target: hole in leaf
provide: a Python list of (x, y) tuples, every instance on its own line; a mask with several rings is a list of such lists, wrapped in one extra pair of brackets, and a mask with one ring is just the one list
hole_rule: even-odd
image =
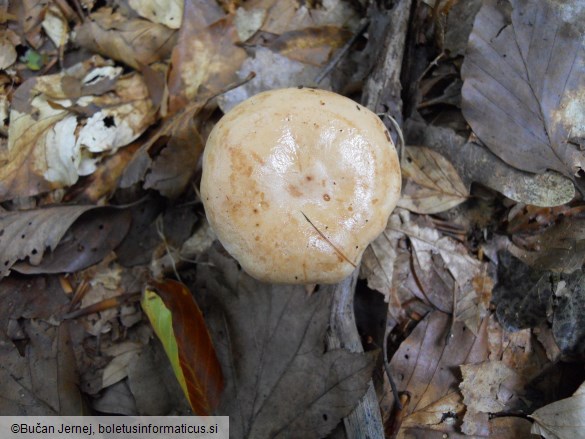
[(107, 116), (103, 119), (104, 125), (107, 128), (113, 127), (117, 127), (116, 126), (115, 120), (113, 116)]

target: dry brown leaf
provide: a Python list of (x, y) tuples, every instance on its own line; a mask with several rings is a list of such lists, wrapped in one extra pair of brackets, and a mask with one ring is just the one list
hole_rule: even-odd
[(308, 296), (302, 286), (276, 286), (258, 282), (241, 271), (234, 260), (222, 254), (214, 247), (209, 253), (209, 264), (198, 264), (197, 269), (202, 286), (192, 290), (204, 293), (203, 307), (226, 381), (226, 386), (219, 412), (230, 417), (230, 434), (239, 438), (257, 438), (322, 437), (332, 430), (342, 417), (349, 413), (366, 391), (375, 358), (372, 354), (359, 354), (340, 349), (324, 352), (326, 332), (329, 324), (331, 291), (320, 291)]
[(323, 66), (329, 59), (335, 50), (341, 47), (351, 37), (351, 33), (347, 30), (337, 26), (327, 25), (326, 26), (305, 28), (286, 32), (279, 36), (267, 45), (270, 49), (292, 59), (307, 64), (317, 66)]
[(354, 30), (358, 20), (355, 11), (346, 5), (343, 1), (335, 0), (325, 0), (320, 3), (318, 8), (311, 7), (311, 3), (300, 4), (294, 0), (256, 0), (246, 3), (246, 9), (260, 8), (267, 11), (266, 17), (261, 29), (266, 32), (279, 35), (289, 31), (312, 27), (319, 27), (327, 25), (335, 25), (340, 26), (345, 25)]
[(56, 206), (51, 208), (32, 210), (21, 212), (0, 213), (0, 252), (2, 259), (0, 266), (0, 278), (7, 276), (10, 272), (11, 266), (18, 260), (28, 259), (33, 265), (41, 262), (44, 252), (47, 247), (54, 250), (68, 229), (83, 213), (95, 208), (94, 206)]
[(576, 8), (569, 4), (548, 0), (535, 3), (528, 0), (513, 0), (508, 3), (491, 0), (484, 2), (476, 18), (461, 71), (464, 80), (462, 108), (464, 116), (478, 137), (498, 156), (516, 168), (540, 174), (547, 169), (555, 170), (574, 180), (583, 189), (583, 181), (575, 180), (585, 169), (585, 154), (571, 139), (585, 135), (583, 116), (585, 112), (585, 51), (583, 47), (583, 24), (585, 10)]
[(38, 49), (42, 46), (44, 39), (41, 33), (41, 29), (43, 18), (49, 5), (48, 0), (22, 0), (18, 6), (17, 11), (19, 23), (27, 41), (33, 48)]
[(140, 344), (132, 341), (126, 341), (119, 344), (115, 345), (103, 350), (103, 354), (113, 357), (103, 371), (103, 379), (102, 384), (103, 388), (109, 387), (127, 377), (128, 373), (128, 366), (144, 347)]
[[(468, 328), (476, 334), (481, 319), (487, 314), (493, 283), (487, 272), (487, 266), (471, 256), (462, 244), (449, 237), (443, 236), (421, 217), (415, 217), (405, 210), (397, 209), (392, 215), (384, 232), (371, 244), (370, 248), (364, 255), (361, 274), (367, 278), (369, 287), (375, 289), (392, 298), (394, 281), (394, 265), (397, 260), (399, 240), (406, 237), (411, 244), (414, 273), (422, 289), (423, 299), (435, 307), (449, 313), (455, 311), (456, 320), (465, 322)], [(425, 292), (425, 285), (429, 288)]]
[(140, 19), (131, 19), (110, 8), (102, 8), (91, 14), (89, 18), (76, 28), (74, 38), (75, 42), (86, 49), (124, 63), (138, 70), (144, 65), (167, 59), (176, 42), (176, 32), (163, 25)]
[[(460, 425), (464, 410), (460, 396), (456, 389), (460, 379), (455, 370), (463, 363), (484, 361), (487, 357), (486, 330), (487, 325), (483, 325), (479, 337), (474, 336), (462, 323), (453, 323), (449, 316), (439, 311), (433, 311), (426, 316), (400, 346), (390, 361), (390, 370), (399, 392), (409, 392), (409, 402), (402, 423), (404, 428), (440, 431), (449, 434), (456, 431), (456, 427)], [(389, 384), (386, 379), (384, 386), (384, 395), (380, 405), (385, 420), (391, 416), (394, 398)]]
[(3, 390), (0, 396), (0, 409), (4, 415), (62, 415), (77, 416), (82, 415), (83, 403), (77, 381), (77, 372), (67, 325), (54, 326), (40, 320), (26, 319), (23, 326), (28, 343), (23, 356), (11, 342), (6, 342), (6, 346), (0, 354), (0, 378)]
[(538, 270), (550, 270), (550, 271), (570, 274), (582, 267), (585, 260), (585, 219), (578, 217), (576, 218), (564, 218), (558, 223), (554, 225), (533, 239), (536, 245), (536, 251), (529, 251), (512, 244), (507, 248), (511, 253), (525, 263)]
[(530, 417), (536, 421), (532, 426), (531, 433), (543, 435), (545, 439), (562, 439), (585, 438), (585, 383), (583, 383), (571, 397), (550, 404), (535, 411)]
[[(88, 175), (95, 171), (97, 163), (103, 155), (111, 154), (134, 140), (154, 121), (154, 111), (144, 82), (139, 74), (133, 73), (122, 76), (122, 68), (110, 66), (97, 56), (65, 70), (59, 74), (38, 77), (29, 80), (19, 87), (14, 96), (10, 117), (8, 150), (3, 158), (6, 162), (0, 170), (0, 199), (9, 199), (34, 195), (53, 189), (71, 185), (76, 182), (80, 175)], [(80, 117), (81, 110), (86, 117)]]
[(442, 212), (458, 205), (466, 200), (469, 194), (467, 189), (452, 164), (441, 155), (432, 149), (424, 147), (406, 147), (406, 157), (402, 164), (402, 171), (403, 183), (402, 196), (398, 203), (399, 206), (420, 214), (432, 214)]
[[(237, 80), (237, 71), (246, 57), (244, 49), (236, 45), (237, 39), (236, 31), (232, 19), (228, 17), (217, 21), (207, 27), (200, 29), (183, 26), (179, 32), (179, 38), (172, 54), (172, 66), (169, 76), (170, 112), (174, 113), (197, 99), (202, 100), (226, 90), (228, 86)], [(185, 21), (200, 14), (194, 5), (189, 2), (185, 6)]]

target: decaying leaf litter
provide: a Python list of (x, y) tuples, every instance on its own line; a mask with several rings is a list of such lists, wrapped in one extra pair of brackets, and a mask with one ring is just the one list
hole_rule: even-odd
[[(528, 437), (531, 431), (544, 437), (581, 437), (585, 416), (582, 401), (584, 334), (583, 221), (585, 9), (577, 2), (509, 0), (361, 2), (233, 1), (103, 2), (99, 1), (7, 2), (1, 5), (0, 54), (0, 260), (1, 414), (161, 414), (216, 413), (230, 416), (232, 437), (358, 437), (347, 418), (373, 380), (385, 437)], [(320, 286), (308, 295), (304, 288), (262, 284), (247, 276), (214, 239), (198, 198), (199, 160), (207, 135), (221, 114), (245, 98), (267, 89), (299, 85), (333, 89), (401, 122), (407, 145), (402, 159), (404, 195), (383, 233), (363, 255), (356, 295), (355, 317), (366, 354), (328, 341), (332, 287)], [(166, 290), (192, 295), (203, 312), (179, 313), (173, 301), (164, 300)], [(149, 320), (139, 304), (141, 295), (154, 301)], [(201, 374), (196, 366), (214, 357), (216, 366)], [(165, 354), (173, 346), (179, 352), (174, 363)], [(188, 405), (194, 398), (212, 403)]]

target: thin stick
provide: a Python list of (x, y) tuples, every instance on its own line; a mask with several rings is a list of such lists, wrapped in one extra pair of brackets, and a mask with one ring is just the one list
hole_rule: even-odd
[(327, 65), (315, 79), (315, 83), (318, 84), (327, 76), (345, 55), (361, 34), (365, 31), (369, 24), (369, 20), (365, 18), (361, 20), (360, 25), (358, 29), (355, 33), (348, 41), (332, 58)]
[(357, 265), (350, 260), (324, 235), (312, 222), (301, 210), (301, 213), (304, 217), (309, 223), (317, 232), (335, 251), (338, 255), (355, 268), (357, 268)]

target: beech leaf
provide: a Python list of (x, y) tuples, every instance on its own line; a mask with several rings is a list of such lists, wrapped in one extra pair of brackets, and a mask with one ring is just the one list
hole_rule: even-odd
[(57, 206), (49, 208), (37, 209), (19, 212), (0, 213), (0, 253), (1, 257), (0, 266), (0, 279), (8, 275), (13, 264), (17, 261), (28, 257), (31, 264), (37, 265), (41, 262), (44, 252), (47, 247), (54, 250), (72, 224), (85, 212), (96, 208), (93, 206)]
[(401, 198), (397, 205), (419, 214), (435, 214), (449, 209), (458, 205), (467, 199), (468, 191), (452, 164), (439, 153), (429, 148), (423, 147), (406, 147), (406, 159), (402, 164), (403, 189)]
[(210, 264), (199, 263), (197, 277), (205, 284), (198, 288), (204, 294), (205, 310), (226, 378), (226, 388), (218, 414), (230, 416), (230, 435), (239, 438), (320, 438), (326, 436), (344, 416), (348, 415), (366, 392), (375, 361), (375, 353), (352, 353), (343, 349), (335, 349), (325, 352), (327, 330), (329, 322), (332, 293), (325, 287), (309, 296), (302, 286), (285, 286), (260, 283), (243, 272), (234, 260), (219, 253), (215, 246), (207, 254)]
[(530, 417), (536, 421), (532, 427), (531, 433), (541, 435), (546, 439), (585, 438), (585, 383), (583, 383), (571, 397), (554, 402), (535, 411)]
[(465, 117), (476, 134), (489, 149), (509, 164), (519, 169), (539, 174), (548, 169), (555, 170), (570, 178), (585, 169), (585, 154), (570, 139), (585, 135), (585, 60), (582, 34), (577, 23), (584, 18), (573, 17), (574, 23), (568, 22), (562, 12), (563, 3), (550, 1), (512, 0), (510, 9), (507, 2), (488, 0), (483, 5), (476, 18), (461, 73), (464, 80), (462, 109)]
[(218, 403), (223, 386), (223, 379), (218, 361), (202, 314), (190, 291), (181, 283), (169, 279), (164, 282), (152, 282), (145, 290), (141, 304), (166, 352), (176, 377), (195, 414), (202, 416), (211, 415)]

